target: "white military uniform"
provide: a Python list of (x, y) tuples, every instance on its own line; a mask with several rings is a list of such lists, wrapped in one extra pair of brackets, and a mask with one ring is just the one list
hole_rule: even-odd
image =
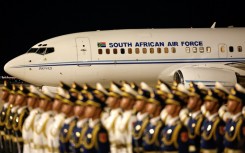
[(59, 136), (61, 128), (63, 125), (65, 118), (65, 114), (61, 113), (60, 114), (56, 114), (53, 118), (50, 118), (46, 126), (47, 140), (47, 144), (46, 151), (44, 152), (51, 153), (58, 153), (59, 151)]
[(34, 122), (36, 115), (40, 113), (40, 109), (38, 108), (31, 110), (29, 115), (26, 119), (24, 123), (22, 131), (22, 135), (24, 142), (24, 144), (23, 153), (30, 153), (34, 152), (32, 150), (33, 146), (34, 148), (33, 144), (34, 124)]
[(108, 117), (104, 119), (103, 120), (102, 122), (104, 126), (108, 132), (110, 144), (110, 149), (111, 153), (116, 153), (118, 152), (116, 146), (116, 142), (115, 142), (116, 140), (115, 129), (116, 131), (115, 126), (115, 122), (121, 111), (121, 109), (119, 108), (115, 108), (117, 109), (112, 109), (111, 112), (110, 112)]

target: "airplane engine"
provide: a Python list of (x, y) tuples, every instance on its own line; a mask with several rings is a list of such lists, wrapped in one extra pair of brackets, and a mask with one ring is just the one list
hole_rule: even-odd
[(216, 81), (217, 81), (221, 82), (224, 86), (229, 87), (227, 88), (234, 86), (237, 81), (238, 80), (237, 75), (234, 71), (221, 69), (217, 68), (207, 67), (188, 67), (186, 68), (182, 68), (178, 70), (174, 73), (174, 81), (178, 82), (176, 83), (181, 83), (188, 87), (190, 82), (192, 81), (198, 83), (196, 82), (201, 82), (207, 86), (208, 87), (214, 87)]

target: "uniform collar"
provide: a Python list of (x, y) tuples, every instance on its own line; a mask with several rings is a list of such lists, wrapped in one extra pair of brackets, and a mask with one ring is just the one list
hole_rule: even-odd
[(99, 121), (99, 119), (94, 119), (96, 120), (89, 119), (89, 127), (94, 127)]
[(141, 121), (145, 118), (147, 117), (148, 113), (143, 113), (139, 112), (138, 114), (137, 112), (137, 120)]
[(9, 103), (4, 103), (3, 107), (6, 108), (9, 106)]
[(196, 118), (201, 112), (199, 109), (198, 111), (191, 113), (192, 118)]
[(23, 106), (19, 108), (17, 112), (18, 112), (19, 115), (26, 107), (27, 109), (27, 106)]
[(12, 113), (16, 112), (19, 107), (20, 106), (14, 106), (11, 110)]
[(179, 121), (179, 116), (175, 116), (177, 117), (169, 117), (167, 124), (167, 125), (171, 125), (170, 126), (175, 124), (178, 119)]
[(84, 124), (85, 123), (89, 120), (86, 118), (83, 119), (78, 121), (77, 123), (77, 127), (82, 127)]
[(151, 118), (150, 121), (150, 122), (152, 125), (156, 125), (156, 123), (160, 120), (160, 116), (156, 116), (158, 117)]
[(234, 115), (232, 115), (232, 119), (233, 121), (237, 121), (237, 120), (242, 114), (242, 112), (240, 112)]
[(71, 117), (65, 119), (64, 123), (67, 124), (68, 124), (73, 120), (75, 119), (75, 116), (71, 116)]
[(216, 118), (217, 115), (218, 117), (218, 113), (214, 113), (214, 114), (208, 116), (207, 118), (210, 122), (211, 121), (215, 118)]

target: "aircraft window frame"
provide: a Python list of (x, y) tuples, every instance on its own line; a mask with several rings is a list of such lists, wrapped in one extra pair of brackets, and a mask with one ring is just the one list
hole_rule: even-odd
[(103, 54), (103, 50), (102, 49), (98, 49), (98, 54), (101, 54), (99, 55)]
[(224, 53), (226, 52), (226, 45), (222, 44), (220, 44), (219, 47), (219, 52)]
[(135, 53), (138, 54), (140, 53), (140, 49), (139, 48), (135, 48)]
[(36, 52), (37, 54), (44, 55), (46, 51), (47, 48), (45, 47), (40, 47)]
[(132, 48), (128, 48), (128, 54), (132, 54)]
[(210, 46), (207, 46), (206, 48), (206, 52), (208, 53), (212, 53), (210, 52), (212, 51)]
[(199, 47), (199, 51), (200, 53), (204, 53), (204, 47)]
[(234, 52), (234, 47), (233, 46), (229, 46), (229, 52)]
[(146, 54), (147, 53), (147, 49), (145, 48), (143, 48), (142, 51), (143, 54)]
[(54, 52), (55, 51), (54, 47), (47, 47), (45, 54), (49, 54)]
[(192, 50), (193, 53), (197, 53), (197, 47), (193, 47)]
[(154, 48), (150, 48), (150, 53), (153, 54), (154, 54)]
[(157, 48), (157, 53), (160, 54), (161, 54), (161, 48), (159, 48), (161, 47)]
[(237, 48), (238, 52), (242, 52), (242, 46), (237, 46)]
[(164, 47), (164, 53), (169, 53), (169, 51), (168, 47)]
[(172, 53), (176, 53), (176, 48), (175, 47), (171, 47), (171, 51)]
[(29, 53), (36, 53), (36, 51), (40, 48), (31, 48), (26, 52)]
[(110, 54), (110, 49), (108, 48), (106, 48), (106, 54)]
[(120, 50), (121, 54), (125, 54), (125, 48), (121, 48)]
[(114, 48), (113, 50), (113, 54), (117, 54), (118, 52), (117, 53), (117, 48)]
[(190, 53), (190, 47), (186, 47), (185, 50), (187, 53)]

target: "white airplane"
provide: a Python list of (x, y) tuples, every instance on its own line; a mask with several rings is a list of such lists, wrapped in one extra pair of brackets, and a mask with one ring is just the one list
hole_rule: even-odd
[(4, 70), (10, 75), (35, 85), (44, 86), (57, 86), (61, 80), (69, 84), (76, 82), (79, 84), (87, 83), (92, 84), (99, 82), (105, 85), (112, 81), (126, 80), (138, 83), (143, 81), (153, 86), (156, 84), (158, 78), (167, 82), (171, 82), (175, 80), (186, 85), (191, 81), (198, 82), (202, 82), (207, 86), (213, 86), (217, 80), (227, 87), (232, 86), (237, 82), (243, 82), (245, 78), (245, 28), (213, 28), (197, 28), (175, 29), (136, 29), (114, 30), (85, 32), (69, 34), (56, 37), (38, 43), (32, 47), (25, 53), (11, 60), (4, 66)]

